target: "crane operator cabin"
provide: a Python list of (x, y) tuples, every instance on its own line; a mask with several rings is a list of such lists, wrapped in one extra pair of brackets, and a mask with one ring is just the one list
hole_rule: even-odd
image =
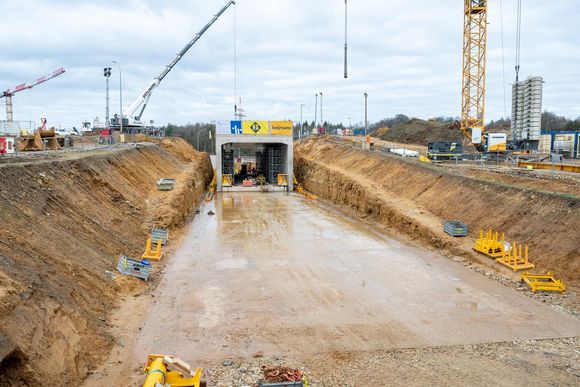
[(253, 121), (217, 121), (216, 126), (217, 185), (218, 191), (265, 191), (273, 191), (289, 189), (293, 190), (293, 121)]

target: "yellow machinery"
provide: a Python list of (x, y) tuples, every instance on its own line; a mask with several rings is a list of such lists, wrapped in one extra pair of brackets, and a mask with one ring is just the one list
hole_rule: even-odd
[(515, 242), (513, 242), (510, 246), (507, 252), (504, 252), (504, 254), (501, 258), (497, 258), (496, 261), (501, 264), (515, 271), (530, 269), (535, 267), (535, 265), (529, 262), (529, 250), (527, 244), (522, 254), (522, 245)]
[(288, 186), (288, 175), (286, 174), (278, 174), (277, 178), (277, 182), (278, 186)]
[(499, 237), (499, 232), (493, 232), (492, 230), (488, 230), (484, 236), (483, 230), (480, 230), (480, 237), (476, 241), (474, 246), (474, 250), (493, 258), (500, 258), (505, 255), (506, 249), (505, 236), (503, 232), (501, 235), (501, 241)]
[(168, 385), (172, 387), (201, 387), (206, 385), (201, 380), (202, 369), (196, 368), (195, 374), (192, 375), (188, 365), (170, 356), (152, 354), (148, 356), (147, 363), (145, 370), (147, 374), (146, 380), (142, 387), (154, 387), (159, 384), (163, 386)]
[(148, 238), (146, 246), (146, 249), (143, 255), (142, 254), (142, 259), (153, 260), (160, 261), (163, 255), (162, 248), (162, 241), (160, 238), (157, 242), (156, 248), (154, 249), (153, 250), (152, 238)]
[(224, 174), (222, 177), (222, 187), (232, 187), (233, 185), (233, 176), (230, 174)]
[(215, 169), (214, 172), (211, 183), (210, 184), (208, 190), (208, 194), (206, 197), (206, 201), (210, 201), (212, 200), (215, 193), (216, 188), (217, 184), (217, 172)]
[(560, 293), (565, 292), (566, 288), (562, 280), (556, 280), (553, 273), (549, 272), (545, 275), (533, 274), (526, 272), (521, 275), (521, 280), (528, 284), (532, 292), (541, 291), (555, 291)]

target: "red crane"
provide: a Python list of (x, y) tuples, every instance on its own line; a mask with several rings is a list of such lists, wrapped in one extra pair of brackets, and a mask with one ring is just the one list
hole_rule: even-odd
[(53, 72), (34, 81), (30, 84), (24, 83), (17, 86), (12, 90), (6, 90), (0, 94), (0, 98), (6, 97), (6, 106), (7, 122), (13, 122), (13, 113), (12, 96), (16, 93), (21, 91), (26, 90), (45, 82), (62, 74), (65, 73), (64, 68), (59, 68)]

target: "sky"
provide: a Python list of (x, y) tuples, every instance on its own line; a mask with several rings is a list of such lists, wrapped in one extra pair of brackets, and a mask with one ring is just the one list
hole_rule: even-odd
[[(364, 92), (368, 93), (368, 114), (370, 123), (400, 113), (424, 119), (437, 116), (456, 116), (460, 115), (463, 8), (462, 0), (365, 0), (349, 1), (349, 79), (343, 79), (344, 23), (344, 2), (340, 0), (238, 0), (190, 50), (154, 92), (143, 117), (157, 125), (203, 122), (233, 118), (235, 97), (240, 98), (248, 119), (280, 120), (285, 119), (300, 120), (300, 105), (304, 103), (303, 120), (314, 120), (315, 94), (323, 92), (323, 119), (331, 122), (362, 123), (364, 119)], [(7, 90), (63, 67), (66, 73), (32, 89), (14, 95), (14, 120), (39, 122), (45, 116), (49, 126), (78, 127), (82, 122), (105, 117), (105, 81), (102, 68), (111, 66), (111, 114), (119, 112), (119, 69), (111, 61), (116, 60), (122, 66), (123, 108), (127, 108), (201, 28), (226, 4), (226, 0), (106, 0), (92, 1), (70, 0), (0, 0), (0, 90)], [(572, 118), (580, 116), (580, 11), (577, 0), (523, 0), (520, 78), (539, 75), (544, 77), (544, 109)], [(510, 114), (511, 84), (515, 78), (516, 0), (489, 0), (486, 121)], [(0, 120), (5, 119), (5, 99), (0, 99)]]

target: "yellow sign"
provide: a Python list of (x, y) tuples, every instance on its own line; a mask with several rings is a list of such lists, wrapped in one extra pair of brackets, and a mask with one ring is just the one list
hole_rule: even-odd
[(271, 135), (282, 136), (292, 136), (293, 128), (293, 122), (291, 121), (272, 121), (271, 124)]
[(242, 131), (244, 135), (268, 135), (268, 121), (244, 121), (242, 125)]

